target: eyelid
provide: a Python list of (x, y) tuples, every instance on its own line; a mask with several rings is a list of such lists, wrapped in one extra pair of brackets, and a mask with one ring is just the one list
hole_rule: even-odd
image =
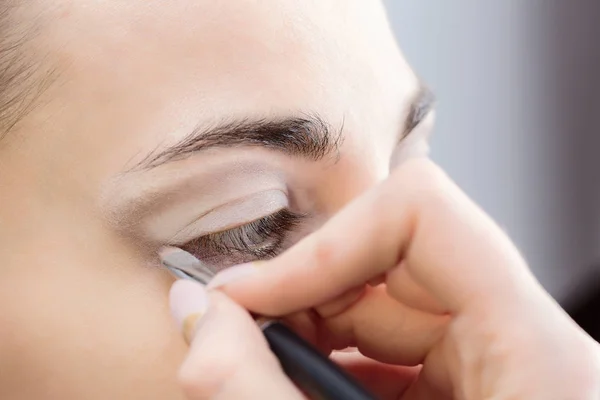
[(213, 233), (198, 237), (178, 247), (194, 256), (215, 273), (232, 265), (273, 258), (290, 246), (294, 241), (294, 232), (298, 233), (297, 228), (302, 225), (307, 215), (294, 212), (287, 207), (279, 211), (254, 221), (225, 231)]
[(169, 240), (169, 244), (174, 246), (181, 245), (195, 238), (213, 233), (225, 231), (247, 224), (259, 219), (275, 213), (289, 206), (288, 195), (281, 190), (269, 190), (229, 203), (212, 210), (201, 216), (193, 222), (179, 231)]
[(419, 123), (414, 126), (411, 131), (407, 133), (405, 137), (397, 144), (396, 149), (407, 149), (415, 145), (416, 143), (426, 141), (430, 138), (435, 122), (436, 114), (434, 110), (432, 110), (424, 116)]
[[(404, 136), (398, 145), (402, 145), (406, 143), (410, 143), (416, 140), (423, 139), (428, 139), (435, 122), (436, 117), (436, 113), (434, 109), (432, 109), (422, 116), (422, 117)], [(420, 132), (424, 132), (426, 135), (419, 135)], [(415, 136), (417, 137), (415, 140)]]
[(390, 161), (390, 168), (394, 168), (401, 164), (407, 159), (417, 157), (425, 157), (429, 155), (430, 150), (428, 140), (432, 132), (435, 120), (435, 111), (431, 110), (407, 135), (394, 149)]

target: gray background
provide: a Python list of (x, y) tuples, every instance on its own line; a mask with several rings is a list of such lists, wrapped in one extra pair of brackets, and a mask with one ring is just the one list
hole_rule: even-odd
[(437, 126), (432, 142), (433, 156), (468, 193), (503, 226), (520, 248), (543, 285), (563, 304), (576, 301), (600, 279), (600, 186), (596, 183), (600, 165), (595, 153), (599, 147), (600, 118), (595, 115), (600, 106), (600, 46), (594, 39), (600, 37), (600, 2), (592, 0), (389, 0), (387, 4), (392, 24), (404, 53), (417, 72), (434, 90), (439, 98)]

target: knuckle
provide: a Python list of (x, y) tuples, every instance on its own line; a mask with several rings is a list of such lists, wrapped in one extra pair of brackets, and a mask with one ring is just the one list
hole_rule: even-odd
[(334, 239), (327, 235), (318, 235), (313, 237), (311, 247), (312, 247), (311, 251), (313, 262), (316, 266), (324, 266), (331, 265), (335, 260), (338, 246), (334, 243)]

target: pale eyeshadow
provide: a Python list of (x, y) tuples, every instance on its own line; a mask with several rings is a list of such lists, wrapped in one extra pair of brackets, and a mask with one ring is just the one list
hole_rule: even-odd
[(270, 214), (288, 205), (286, 184), (280, 172), (261, 169), (246, 169), (234, 171), (235, 173), (205, 177), (197, 182), (197, 186), (204, 190), (193, 189), (183, 190), (159, 208), (155, 209), (142, 220), (140, 228), (143, 236), (154, 242), (168, 243), (172, 244), (185, 238), (190, 239), (195, 235), (204, 234), (243, 224)]
[(192, 223), (179, 232), (171, 239), (169, 244), (174, 245), (181, 245), (191, 240), (200, 236), (233, 228), (256, 220), (272, 214), (288, 206), (288, 199), (286, 193), (280, 190), (269, 190), (230, 203), (213, 210)]
[[(121, 176), (113, 180), (105, 188), (101, 197), (100, 207), (110, 223), (118, 229), (123, 230), (134, 236), (147, 237), (148, 225), (156, 225), (150, 221), (160, 218), (164, 219), (171, 213), (175, 219), (171, 224), (163, 222), (159, 225), (166, 231), (171, 230), (173, 234), (202, 215), (225, 204), (262, 191), (277, 189), (285, 191), (290, 171), (277, 155), (265, 154), (267, 152), (245, 149), (224, 149), (166, 165), (155, 170), (137, 172)], [(159, 238), (164, 238), (164, 234), (158, 234)]]

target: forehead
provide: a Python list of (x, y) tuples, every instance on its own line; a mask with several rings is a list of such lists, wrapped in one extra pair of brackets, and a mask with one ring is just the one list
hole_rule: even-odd
[(67, 126), (90, 129), (102, 129), (102, 136), (92, 133), (79, 135), (79, 148), (97, 151), (118, 139), (121, 148), (113, 151), (113, 157), (126, 157), (135, 146), (140, 154), (166, 141), (173, 140), (199, 123), (209, 124), (226, 117), (261, 117), (300, 111), (320, 113), (335, 123), (343, 119), (348, 126), (361, 130), (368, 121), (370, 129), (388, 129), (400, 120), (400, 104), (416, 85), (416, 81), (399, 52), (387, 25), (383, 8), (379, 2), (370, 0), (252, 1), (173, 0), (168, 2), (152, 0), (106, 1), (62, 1), (53, 9), (54, 17), (46, 39), (56, 55), (64, 82), (56, 91), (62, 111), (51, 117), (62, 118)]
[(114, 79), (123, 78), (130, 81), (133, 73), (147, 71), (135, 78), (163, 78), (170, 84), (182, 79), (188, 86), (191, 79), (206, 90), (216, 86), (255, 90), (267, 86), (272, 96), (307, 85), (306, 91), (317, 92), (345, 82), (360, 86), (360, 81), (366, 81), (363, 90), (382, 80), (388, 83), (395, 76), (402, 75), (404, 64), (388, 29), (381, 4), (374, 0), (252, 1), (172, 0), (166, 5), (163, 1), (132, 0), (125, 2), (118, 1), (88, 2), (69, 2), (62, 12), (64, 22), (63, 41), (68, 44), (75, 62), (82, 64), (88, 61), (113, 72), (118, 65), (120, 74), (108, 74)]

